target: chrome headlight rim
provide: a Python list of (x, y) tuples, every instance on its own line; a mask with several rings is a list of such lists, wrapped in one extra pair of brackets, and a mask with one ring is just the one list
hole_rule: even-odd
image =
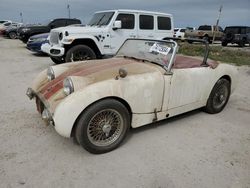
[(55, 79), (55, 73), (52, 67), (49, 67), (47, 70), (47, 77), (49, 81), (51, 81)]
[(72, 79), (69, 77), (68, 77), (64, 79), (63, 84), (63, 90), (65, 95), (67, 96), (74, 92), (74, 87)]

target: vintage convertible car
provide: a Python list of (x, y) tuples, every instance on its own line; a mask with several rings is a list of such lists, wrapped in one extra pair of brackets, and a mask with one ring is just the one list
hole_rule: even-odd
[(65, 137), (72, 137), (87, 150), (92, 153), (104, 153), (112, 150), (118, 147), (124, 139), (128, 132), (130, 127), (135, 128), (174, 116), (189, 111), (203, 107), (207, 113), (217, 113), (223, 110), (228, 101), (230, 95), (235, 88), (237, 77), (237, 70), (234, 66), (227, 64), (219, 63), (207, 59), (208, 53), (208, 45), (206, 42), (204, 58), (186, 56), (177, 53), (179, 46), (177, 42), (171, 39), (165, 41), (136, 39), (128, 39), (120, 49), (115, 57), (108, 59), (68, 63), (50, 67), (46, 70), (40, 73), (34, 81), (32, 87), (27, 90), (27, 94), (30, 99), (35, 98), (38, 111), (41, 113), (43, 119), (53, 125), (58, 133)]

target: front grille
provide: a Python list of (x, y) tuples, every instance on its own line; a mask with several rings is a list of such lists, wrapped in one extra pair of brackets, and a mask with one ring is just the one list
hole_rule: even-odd
[(50, 44), (58, 44), (59, 40), (59, 33), (57, 32), (50, 32)]

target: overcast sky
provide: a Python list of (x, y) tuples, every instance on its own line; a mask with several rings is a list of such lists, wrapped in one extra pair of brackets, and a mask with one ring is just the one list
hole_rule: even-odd
[(87, 23), (91, 16), (95, 11), (111, 9), (134, 9), (156, 11), (173, 14), (175, 27), (182, 27), (191, 26), (196, 27), (202, 24), (215, 24), (218, 16), (218, 10), (221, 4), (223, 6), (220, 24), (223, 28), (228, 25), (246, 25), (250, 26), (250, 0), (150, 0), (152, 1), (144, 0), (0, 0), (0, 19), (7, 19), (20, 22), (20, 12), (22, 12), (24, 23), (37, 23), (46, 20), (61, 17), (68, 17), (67, 6), (69, 2), (71, 11), (71, 17), (79, 18), (83, 23)]

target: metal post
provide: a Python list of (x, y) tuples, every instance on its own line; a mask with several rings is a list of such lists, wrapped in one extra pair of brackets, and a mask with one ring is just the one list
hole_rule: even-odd
[(67, 7), (68, 11), (68, 17), (70, 18), (71, 17), (70, 12), (70, 5), (68, 3)]
[(213, 44), (215, 39), (215, 35), (218, 30), (219, 21), (220, 19), (223, 6), (221, 4), (219, 11), (218, 17), (216, 23), (216, 25), (214, 29), (213, 37), (212, 44)]
[(23, 15), (21, 11), (20, 13), (21, 23), (23, 23)]

